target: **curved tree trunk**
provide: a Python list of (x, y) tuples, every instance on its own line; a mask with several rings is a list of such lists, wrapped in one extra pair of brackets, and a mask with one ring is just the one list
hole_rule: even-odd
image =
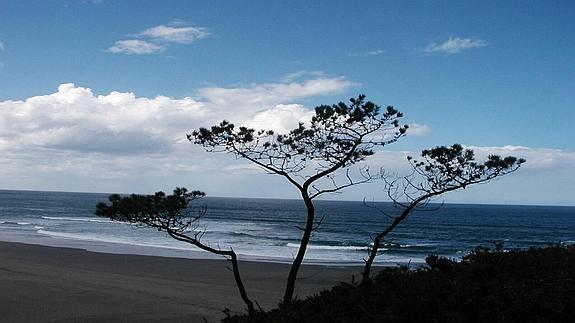
[(362, 273), (362, 284), (363, 284), (367, 283), (370, 279), (370, 275), (371, 267), (379, 249), (381, 243), (382, 237), (381, 239), (379, 235), (373, 239), (373, 245), (371, 249), (369, 251), (369, 256), (365, 263), (364, 269)]
[(231, 256), (230, 256), (232, 264), (234, 277), (237, 287), (240, 293), (242, 299), (247, 306), (249, 315), (252, 316), (255, 314), (255, 311), (253, 303), (248, 297), (240, 275), (237, 257), (235, 252), (232, 250), (230, 250)]
[(426, 194), (412, 201), (403, 211), (399, 216), (395, 217), (393, 221), (386, 229), (375, 236), (373, 245), (369, 252), (369, 256), (365, 263), (364, 269), (362, 273), (362, 285), (370, 281), (370, 275), (371, 267), (376, 256), (382, 241), (385, 236), (395, 229), (402, 221), (406, 219), (419, 203), (437, 194), (436, 193), (432, 194)]
[(313, 229), (315, 212), (314, 206), (312, 201), (308, 194), (307, 189), (302, 189), (302, 197), (305, 203), (307, 211), (307, 218), (306, 225), (304, 231), (297, 254), (292, 264), (288, 277), (285, 291), (283, 299), (283, 304), (287, 304), (292, 301), (295, 288), (295, 285), (298, 273), (305, 255), (306, 250), (310, 240)]
[(170, 236), (177, 240), (189, 243), (198, 247), (204, 250), (218, 255), (227, 256), (232, 263), (233, 274), (238, 290), (243, 301), (246, 305), (250, 316), (254, 316), (255, 312), (253, 302), (249, 298), (240, 275), (238, 261), (236, 253), (232, 250), (225, 250), (215, 249), (203, 244), (199, 240), (190, 237), (184, 234), (176, 232), (172, 230), (168, 227), (164, 227)]

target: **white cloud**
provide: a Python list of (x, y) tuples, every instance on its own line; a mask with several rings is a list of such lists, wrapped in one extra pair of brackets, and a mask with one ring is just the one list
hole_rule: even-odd
[(199, 90), (200, 97), (171, 98), (163, 96), (153, 98), (139, 97), (129, 92), (114, 92), (104, 95), (95, 95), (92, 90), (69, 83), (60, 85), (55, 93), (28, 98), (24, 101), (0, 101), (0, 152), (44, 150), (103, 153), (113, 155), (131, 155), (160, 153), (169, 154), (185, 140), (185, 134), (194, 128), (211, 125), (224, 119), (257, 127), (285, 130), (293, 127), (311, 115), (311, 110), (291, 102), (297, 99), (341, 92), (354, 84), (343, 78), (322, 78), (303, 82), (256, 84), (247, 87), (229, 88), (208, 88)]
[(474, 48), (478, 48), (487, 46), (489, 44), (485, 41), (480, 39), (465, 38), (455, 37), (449, 37), (449, 39), (441, 44), (433, 43), (427, 46), (424, 51), (429, 53), (438, 52), (442, 52), (448, 54), (455, 54), (467, 50)]
[[(113, 92), (97, 96), (91, 89), (68, 83), (60, 85), (55, 93), (35, 96), (22, 101), (0, 101), (0, 178), (2, 178), (2, 188), (82, 190), (86, 191), (150, 191), (163, 188), (170, 189), (174, 185), (196, 186), (203, 189), (222, 189), (222, 194), (233, 194), (233, 192), (224, 192), (233, 186), (220, 185), (214, 180), (231, 176), (238, 181), (238, 187), (243, 179), (242, 167), (233, 170), (225, 167), (238, 162), (232, 156), (207, 154), (200, 148), (186, 141), (186, 133), (203, 126), (209, 126), (226, 119), (239, 124), (287, 131), (311, 115), (311, 109), (293, 102), (308, 97), (339, 93), (346, 90), (355, 84), (345, 78), (327, 77), (284, 83), (253, 84), (247, 87), (199, 89), (199, 97), (172, 98), (159, 95), (157, 98), (140, 97), (130, 92)], [(170, 185), (164, 188), (162, 182)], [(189, 183), (191, 175), (194, 181)]]
[(113, 53), (136, 54), (151, 54), (161, 52), (167, 49), (169, 43), (189, 44), (210, 35), (206, 28), (188, 26), (184, 23), (176, 20), (171, 26), (161, 25), (149, 28), (135, 35), (135, 39), (122, 40), (116, 41), (114, 45), (108, 48), (107, 51)]
[(318, 78), (325, 77), (325, 73), (321, 71), (311, 71), (303, 70), (301, 71), (294, 72), (288, 74), (281, 79), (282, 84), (283, 83), (289, 83), (298, 80), (300, 80), (308, 78)]
[[(561, 149), (539, 148), (508, 145), (504, 146), (464, 146), (473, 149), (476, 155), (476, 160), (483, 161), (488, 155), (513, 156), (528, 160), (517, 172), (497, 179), (486, 185), (474, 185), (468, 188), (441, 196), (437, 202), (462, 203), (485, 203), (574, 205), (575, 187), (575, 152)], [(379, 151), (365, 162), (372, 170), (376, 170), (384, 166), (385, 172), (390, 178), (407, 175), (412, 171), (406, 159), (407, 156), (420, 157), (420, 151)], [(386, 199), (381, 182), (371, 188), (363, 187), (349, 193), (357, 199), (364, 197), (380, 199)], [(400, 147), (401, 143), (397, 142), (393, 147)]]
[(466, 147), (474, 150), (478, 156), (484, 157), (490, 154), (505, 156), (514, 156), (520, 158), (524, 158), (528, 161), (524, 166), (524, 170), (537, 171), (547, 171), (557, 169), (568, 169), (575, 170), (575, 152), (567, 151), (559, 149), (541, 148), (533, 148), (521, 146), (505, 145), (507, 146), (493, 147), (472, 146)]
[(308, 109), (301, 105), (295, 104), (284, 105), (280, 104), (273, 107), (273, 108), (265, 110), (256, 114), (253, 118), (246, 123), (247, 126), (257, 129), (272, 129), (281, 133), (285, 133), (294, 128), (298, 122), (307, 123), (315, 113), (312, 110)]
[(211, 34), (205, 28), (199, 27), (183, 26), (181, 27), (177, 26), (173, 26), (160, 25), (147, 29), (139, 34), (143, 36), (149, 37), (154, 40), (160, 41), (181, 43), (184, 44), (188, 44), (203, 38)]
[(261, 84), (254, 84), (248, 87), (240, 88), (230, 88), (212, 87), (204, 88), (199, 91), (200, 96), (204, 98), (209, 98), (210, 101), (220, 106), (233, 107), (246, 104), (259, 109), (282, 103), (291, 103), (295, 100), (313, 96), (333, 94), (341, 92), (358, 84), (341, 77), (330, 78), (326, 77), (321, 77), (300, 82)]
[(171, 150), (175, 134), (172, 129), (182, 130), (181, 122), (203, 116), (202, 104), (190, 98), (174, 99), (160, 96), (155, 98), (138, 98), (132, 93), (111, 92), (107, 95), (95, 96), (90, 89), (76, 86), (72, 84), (61, 84), (56, 93), (28, 98), (24, 101), (0, 101), (0, 150), (37, 149), (47, 149), (82, 152), (98, 152), (114, 154), (129, 154), (163, 152)]
[(364, 57), (377, 56), (381, 55), (385, 53), (385, 50), (381, 49), (375, 49), (365, 52), (360, 52), (348, 53), (348, 56), (353, 57)]
[[(472, 146), (462, 145), (467, 149), (472, 149), (475, 153), (476, 160), (483, 161), (490, 155), (509, 156), (527, 159), (520, 172), (530, 174), (554, 171), (568, 171), (572, 173), (575, 180), (575, 152), (558, 149), (542, 148), (533, 148), (529, 147), (508, 145), (504, 146)], [(387, 171), (394, 171), (405, 172), (410, 169), (409, 164), (406, 159), (407, 156), (420, 157), (420, 151), (383, 151), (376, 153), (373, 157), (368, 159), (368, 164), (373, 168), (384, 165)]]
[(108, 48), (107, 51), (113, 53), (138, 54), (150, 54), (160, 52), (165, 50), (165, 47), (145, 41), (141, 40), (133, 39), (128, 40), (124, 40), (116, 41), (114, 45)]
[[(243, 196), (292, 197), (293, 190), (276, 177), (263, 175), (263, 171), (256, 172), (248, 163), (236, 160), (234, 156), (223, 154), (209, 154), (186, 140), (185, 134), (199, 127), (212, 125), (226, 118), (235, 123), (284, 131), (309, 118), (312, 113), (311, 108), (298, 104), (298, 100), (321, 95), (342, 93), (356, 84), (344, 78), (320, 76), (306, 80), (260, 84), (230, 88), (215, 87), (200, 89), (197, 96), (177, 98), (162, 96), (147, 98), (128, 92), (114, 92), (98, 95), (88, 88), (67, 84), (60, 85), (54, 93), (31, 97), (22, 101), (0, 101), (0, 174), (2, 188), (89, 191), (150, 192), (161, 189), (168, 190), (177, 185), (206, 190), (211, 195)], [(505, 146), (496, 147), (468, 146), (476, 151), (479, 160), (490, 154), (510, 155), (526, 158), (527, 162), (519, 172), (484, 188), (474, 188), (473, 195), (465, 191), (456, 201), (525, 203), (535, 196), (539, 199), (533, 202), (571, 204), (575, 186), (575, 152), (558, 149)], [(410, 169), (405, 157), (419, 152), (399, 151), (383, 151), (365, 161), (375, 173), (382, 166), (402, 174)], [(370, 186), (362, 186), (338, 197), (358, 199), (374, 196), (382, 200), (381, 182)], [(423, 135), (428, 129), (425, 125), (411, 126)], [(401, 141), (393, 145), (393, 149), (401, 147)]]
[(385, 51), (381, 49), (376, 49), (378, 50), (373, 50), (366, 52), (367, 56), (377, 56), (382, 54), (386, 52)]
[(431, 133), (431, 129), (429, 126), (416, 123), (411, 123), (408, 128), (407, 135), (410, 136), (421, 137), (426, 136)]

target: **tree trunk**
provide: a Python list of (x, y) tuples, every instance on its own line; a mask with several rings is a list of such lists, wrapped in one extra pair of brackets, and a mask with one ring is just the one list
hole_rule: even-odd
[(313, 230), (315, 210), (312, 200), (310, 198), (306, 187), (302, 191), (302, 197), (305, 203), (307, 211), (307, 219), (306, 224), (302, 238), (300, 244), (298, 252), (292, 264), (288, 277), (285, 291), (283, 299), (283, 304), (288, 304), (292, 301), (295, 288), (295, 285), (299, 269), (304, 258), (307, 247)]
[(223, 250), (215, 249), (209, 246), (205, 245), (198, 240), (190, 237), (184, 234), (176, 232), (166, 226), (161, 228), (166, 230), (170, 236), (177, 240), (189, 243), (196, 246), (201, 249), (215, 254), (229, 257), (230, 261), (232, 262), (232, 266), (234, 278), (241, 297), (247, 307), (249, 315), (252, 316), (255, 314), (255, 311), (253, 303), (248, 297), (240, 275), (238, 262), (236, 253), (232, 250)]
[(252, 316), (255, 314), (255, 311), (253, 303), (248, 297), (240, 275), (237, 257), (235, 252), (231, 249), (231, 259), (233, 270), (234, 278), (242, 299), (247, 306), (249, 315)]
[(429, 193), (419, 197), (411, 202), (403, 211), (399, 216), (395, 217), (392, 223), (383, 231), (376, 235), (374, 239), (374, 243), (370, 251), (369, 257), (365, 262), (364, 269), (362, 273), (362, 284), (367, 283), (370, 279), (370, 272), (372, 264), (376, 256), (382, 240), (388, 234), (396, 228), (401, 222), (405, 220), (408, 216), (415, 208), (419, 203), (436, 195), (440, 195), (437, 193)]
[(370, 279), (370, 272), (372, 264), (374, 260), (377, 255), (378, 250), (380, 246), (381, 240), (380, 236), (378, 234), (373, 240), (373, 245), (371, 249), (370, 248), (369, 256), (365, 263), (364, 269), (362, 273), (362, 284), (366, 284)]

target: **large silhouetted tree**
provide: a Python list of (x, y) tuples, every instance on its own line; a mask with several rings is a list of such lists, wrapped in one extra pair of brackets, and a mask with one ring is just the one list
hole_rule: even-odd
[(245, 127), (237, 127), (226, 121), (209, 128), (201, 128), (188, 135), (188, 140), (201, 145), (209, 152), (228, 152), (259, 166), (269, 173), (281, 176), (297, 189), (306, 207), (306, 220), (297, 254), (293, 261), (287, 280), (283, 301), (284, 305), (292, 301), (297, 275), (305, 254), (312, 233), (320, 221), (316, 221), (313, 199), (323, 194), (337, 192), (345, 188), (370, 181), (372, 177), (367, 168), (362, 169), (356, 177), (349, 170), (351, 166), (374, 154), (374, 149), (392, 143), (405, 134), (407, 127), (400, 125), (399, 120), (403, 115), (391, 105), (382, 111), (379, 106), (366, 100), (363, 94), (356, 99), (351, 98), (349, 104), (341, 103), (334, 105), (322, 105), (315, 108), (315, 114), (308, 125), (301, 123), (294, 129), (284, 134), (278, 134), (271, 130), (257, 130)]
[(96, 215), (107, 217), (113, 220), (148, 226), (166, 232), (174, 239), (188, 243), (208, 252), (226, 257), (232, 264), (234, 278), (242, 299), (246, 305), (250, 316), (255, 313), (253, 302), (248, 297), (240, 275), (237, 256), (233, 249), (223, 249), (211, 247), (200, 240), (205, 231), (199, 229), (198, 220), (206, 212), (202, 209), (196, 209), (189, 207), (192, 201), (205, 195), (202, 191), (195, 191), (189, 192), (186, 188), (176, 188), (171, 196), (161, 192), (157, 192), (153, 195), (138, 195), (134, 194), (123, 197), (115, 193), (109, 196), (109, 204), (102, 202), (96, 205)]
[(490, 155), (484, 162), (476, 162), (473, 150), (464, 148), (457, 143), (450, 147), (441, 146), (422, 151), (420, 161), (411, 157), (407, 157), (412, 169), (409, 175), (391, 180), (385, 176), (387, 194), (394, 204), (402, 210), (397, 216), (386, 215), (390, 218), (391, 222), (372, 237), (373, 242), (362, 274), (362, 279), (364, 283), (369, 281), (371, 267), (384, 238), (411, 214), (417, 208), (426, 205), (435, 198), (443, 194), (477, 184), (488, 182), (498, 177), (515, 171), (526, 161), (512, 156), (502, 157), (495, 155)]

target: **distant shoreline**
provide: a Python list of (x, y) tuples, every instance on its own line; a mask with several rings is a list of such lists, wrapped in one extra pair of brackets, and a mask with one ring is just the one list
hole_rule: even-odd
[[(431, 205), (435, 204), (452, 205), (467, 205), (490, 206), (512, 206), (519, 207), (523, 206), (528, 207), (547, 207), (570, 208), (575, 208), (575, 204), (564, 205), (550, 204), (532, 204), (500, 203), (452, 202), (448, 202), (444, 203), (439, 202), (435, 203), (431, 203)], [(92, 195), (108, 195), (114, 193), (123, 195), (136, 194), (140, 194), (144, 195), (149, 194), (153, 194), (154, 192), (143, 193), (131, 192), (94, 192), (72, 191), (48, 190), (22, 189), (14, 189), (0, 188), (0, 192), (4, 191), (7, 192), (27, 192), (50, 193), (58, 194), (59, 193), (81, 194)], [(211, 196), (209, 195), (204, 198), (208, 199), (212, 198), (216, 199), (220, 198), (225, 199), (231, 199), (278, 200), (299, 201), (298, 198), (261, 197), (247, 197), (225, 196)], [(334, 199), (324, 198), (319, 198), (315, 201), (324, 202), (334, 201), (343, 202), (350, 202), (354, 203), (363, 202), (362, 200), (349, 200), (333, 198)], [(377, 203), (393, 203), (389, 201), (374, 201)]]

